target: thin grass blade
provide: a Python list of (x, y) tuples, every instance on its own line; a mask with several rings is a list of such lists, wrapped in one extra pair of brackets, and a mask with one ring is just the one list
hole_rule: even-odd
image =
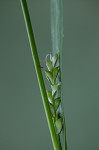
[[(57, 53), (59, 53), (60, 58), (58, 62), (58, 64), (60, 67), (60, 74), (59, 74), (61, 82), (62, 82), (62, 76), (63, 78), (62, 73), (62, 53), (63, 37), (63, 7), (62, 0), (51, 0), (51, 31), (52, 47), (52, 52), (54, 56)], [(64, 118), (64, 125), (62, 135), (58, 138), (61, 138), (61, 144), (62, 146), (63, 144), (62, 149), (67, 150), (66, 135), (66, 129), (65, 118), (62, 104), (61, 102), (61, 106), (60, 110), (63, 114)], [(63, 98), (62, 93), (62, 86), (60, 90), (61, 99)]]
[(52, 50), (53, 54), (54, 54), (62, 50), (63, 35), (63, 11), (62, 4), (62, 0), (51, 0), (51, 32), (52, 46)]

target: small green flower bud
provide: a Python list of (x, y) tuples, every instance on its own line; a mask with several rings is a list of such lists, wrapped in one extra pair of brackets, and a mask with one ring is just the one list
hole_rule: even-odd
[(56, 112), (61, 102), (61, 100), (59, 96), (58, 98), (56, 98), (54, 102), (55, 108)]
[(57, 134), (61, 134), (60, 133), (63, 127), (63, 118), (60, 118), (56, 120), (55, 125)]
[(54, 107), (50, 102), (49, 105), (50, 103), (50, 107), (51, 113), (53, 118), (55, 118), (55, 111)]
[(59, 71), (59, 67), (55, 67), (53, 70), (53, 78), (56, 79)]
[(60, 89), (61, 83), (60, 81), (58, 84), (51, 85), (53, 95), (57, 90), (58, 92)]
[(47, 91), (47, 94), (49, 102), (53, 104), (53, 99), (52, 92), (51, 91)]
[(52, 72), (48, 71), (45, 71), (46, 79), (47, 77), (48, 81), (51, 81), (49, 82), (53, 83), (53, 77)]
[(52, 58), (52, 62), (54, 67), (55, 67), (59, 56), (58, 56), (57, 52)]

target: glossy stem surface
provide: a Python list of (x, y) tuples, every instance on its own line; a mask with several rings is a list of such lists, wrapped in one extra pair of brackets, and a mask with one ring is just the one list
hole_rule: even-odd
[(51, 114), (49, 104), (47, 95), (45, 86), (44, 81), (42, 74), (41, 67), (40, 68), (40, 63), (38, 55), (36, 46), (35, 41), (35, 40), (32, 27), (30, 18), (28, 9), (26, 0), (20, 0), (21, 4), (24, 17), (27, 31), (30, 45), (33, 59), (36, 72), (36, 73), (38, 80), (39, 85), (42, 98), (45, 111), (47, 119), (50, 132), (51, 136), (54, 149), (55, 150), (60, 150), (60, 146), (58, 142), (58, 140), (55, 129), (53, 123), (51, 116)]

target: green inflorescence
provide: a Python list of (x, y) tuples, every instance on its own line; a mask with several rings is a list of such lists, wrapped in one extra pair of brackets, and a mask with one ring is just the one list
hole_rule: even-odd
[(46, 77), (50, 83), (51, 87), (51, 90), (46, 92), (48, 93), (47, 94), (49, 103), (52, 116), (53, 123), (57, 134), (59, 135), (61, 133), (63, 126), (64, 120), (63, 122), (63, 117), (59, 109), (61, 102), (61, 98), (59, 93), (60, 91), (61, 82), (59, 80), (59, 75), (60, 69), (58, 63), (59, 58), (59, 54), (57, 53), (53, 56), (50, 55), (52, 54), (47, 55), (46, 58), (46, 62), (47, 70), (45, 72)]

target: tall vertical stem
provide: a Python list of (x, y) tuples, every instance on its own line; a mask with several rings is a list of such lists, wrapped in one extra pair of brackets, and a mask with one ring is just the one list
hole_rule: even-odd
[(26, 0), (20, 0), (21, 4), (24, 17), (27, 31), (30, 44), (32, 55), (33, 59), (36, 72), (37, 76), (40, 89), (42, 98), (45, 111), (47, 119), (50, 132), (53, 144), (54, 150), (60, 150), (60, 148), (57, 137), (53, 123), (51, 116), (50, 108), (49, 105), (47, 96), (46, 91), (46, 90), (45, 86), (44, 81), (41, 70), (40, 65), (39, 59), (36, 46), (33, 32), (31, 23), (29, 14), (27, 5)]
[[(59, 76), (62, 83), (62, 85), (63, 87), (63, 83), (62, 81), (63, 77), (62, 72), (62, 52), (63, 36), (63, 9), (62, 0), (51, 0), (51, 31), (52, 47), (52, 52), (53, 54), (58, 53), (59, 53), (60, 57), (59, 61), (58, 63), (60, 68), (60, 72)], [(63, 133), (62, 131), (63, 137), (63, 143), (60, 142), (62, 146), (63, 149), (66, 150), (67, 150), (66, 135), (66, 128), (65, 119), (63, 107), (61, 102), (61, 106), (62, 106), (60, 111), (62, 111), (63, 116), (64, 120)], [(61, 101), (63, 99), (62, 88), (61, 86), (60, 93), (61, 97)]]

